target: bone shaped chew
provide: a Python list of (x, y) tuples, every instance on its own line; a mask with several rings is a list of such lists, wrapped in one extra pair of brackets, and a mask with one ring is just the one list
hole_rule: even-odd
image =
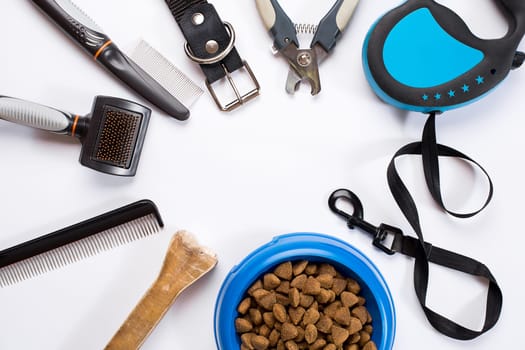
[(171, 241), (161, 270), (156, 280), (145, 294), (126, 320), (107, 345), (105, 350), (124, 349), (138, 349), (158, 323), (181, 292), (214, 268), (217, 263), (217, 256), (208, 249), (199, 245), (195, 238), (186, 231), (179, 231), (174, 236)]

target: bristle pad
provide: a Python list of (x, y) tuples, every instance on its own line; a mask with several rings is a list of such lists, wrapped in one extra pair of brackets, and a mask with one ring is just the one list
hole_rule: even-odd
[(132, 160), (138, 134), (141, 126), (142, 116), (139, 114), (109, 106), (104, 107), (104, 115), (101, 122), (99, 135), (94, 150), (93, 158), (99, 161), (111, 164), (111, 165), (123, 168), (129, 168)]
[(146, 237), (160, 231), (160, 227), (156, 217), (153, 213), (149, 215), (133, 220), (74, 242), (32, 257), (10, 265), (0, 268), (0, 287), (5, 287), (56, 269), (130, 242)]

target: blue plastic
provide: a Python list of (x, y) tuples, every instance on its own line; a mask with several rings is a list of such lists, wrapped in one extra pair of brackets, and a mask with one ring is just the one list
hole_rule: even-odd
[(456, 78), (469, 71), (483, 60), (484, 54), (479, 50), (465, 45), (446, 32), (435, 19), (428, 8), (422, 8), (411, 13), (405, 17), (394, 26), (386, 38), (383, 50), (383, 60), (386, 68), (392, 77), (400, 83), (415, 88), (431, 88), (445, 83)]
[(331, 263), (341, 274), (354, 279), (360, 283), (362, 289), (361, 294), (367, 301), (366, 305), (373, 319), (372, 325), (374, 330), (372, 337), (379, 350), (391, 350), (394, 342), (396, 325), (394, 304), (386, 282), (376, 267), (366, 256), (346, 242), (330, 236), (314, 233), (293, 233), (276, 237), (270, 242), (257, 249), (246, 257), (240, 264), (235, 266), (227, 276), (222, 285), (218, 295), (215, 307), (214, 326), (216, 345), (219, 350), (240, 350), (240, 337), (235, 333), (234, 321), (237, 316), (236, 308), (245, 295), (246, 290), (259, 278), (266, 272), (283, 262), (298, 260), (305, 260)]
[(374, 92), (378, 97), (386, 103), (400, 109), (424, 113), (429, 113), (437, 111), (443, 112), (465, 106), (479, 100), (492, 91), (490, 90), (484, 94), (463, 103), (459, 103), (446, 106), (441, 106), (437, 107), (433, 106), (429, 106), (413, 105), (401, 102), (398, 100), (393, 98), (380, 87), (375, 80), (371, 72), (368, 59), (367, 52), (371, 34), (381, 18), (379, 18), (370, 28), (366, 36), (363, 44), (362, 57), (363, 67), (366, 79)]

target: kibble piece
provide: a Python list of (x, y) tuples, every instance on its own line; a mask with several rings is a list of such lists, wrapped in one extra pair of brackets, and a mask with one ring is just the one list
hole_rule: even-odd
[(281, 338), (285, 343), (289, 340), (295, 339), (297, 337), (298, 333), (297, 327), (292, 324), (293, 323), (285, 322), (287, 323), (283, 323), (281, 331)]
[(264, 275), (263, 280), (263, 288), (267, 290), (272, 290), (276, 288), (281, 284), (281, 280), (275, 274), (271, 273), (268, 273)]
[(353, 293), (351, 292), (345, 291), (343, 292), (342, 292), (340, 296), (342, 304), (346, 307), (352, 307), (357, 304), (359, 300), (357, 296)]
[(251, 305), (251, 298), (247, 297), (240, 303), (237, 309), (237, 310), (240, 314), (245, 315), (248, 311)]
[(284, 343), (282, 340), (279, 340), (277, 344), (277, 350), (286, 350)]
[(333, 293), (335, 297), (335, 295), (333, 292), (333, 291), (322, 288), (321, 289), (320, 294), (316, 296), (316, 300), (321, 304), (325, 304), (329, 302), (331, 299)]
[(326, 273), (322, 274), (321, 274), (315, 278), (321, 283), (321, 287), (327, 289), (328, 289), (332, 288), (334, 280), (334, 278), (332, 275)]
[(358, 296), (358, 306), (364, 306), (366, 302), (366, 299), (364, 297), (360, 296)]
[(262, 324), (263, 322), (262, 315), (259, 309), (257, 309), (253, 308), (249, 310), (249, 315), (251, 320), (254, 325), (258, 326)]
[(286, 341), (285, 345), (286, 349), (287, 350), (299, 350), (299, 348), (296, 342), (292, 340), (288, 340), (290, 341)]
[(303, 307), (300, 307), (296, 308), (290, 308), (288, 312), (290, 317), (290, 319), (294, 325), (298, 325), (301, 321), (306, 311)]
[(300, 306), (304, 307), (305, 308), (309, 308), (312, 304), (314, 301), (314, 297), (309, 295), (306, 295), (301, 293), (300, 296)]
[(347, 307), (341, 307), (335, 312), (334, 319), (337, 322), (341, 325), (346, 326), (350, 325), (351, 316), (350, 311)]
[(276, 292), (278, 292), (284, 294), (288, 294), (290, 290), (290, 281), (281, 281), (280, 285), (276, 288)]
[(332, 339), (334, 344), (338, 346), (342, 345), (348, 338), (350, 334), (349, 334), (348, 330), (345, 329), (334, 325), (331, 330)]
[(262, 336), (255, 336), (251, 338), (251, 343), (255, 350), (266, 350), (269, 346), (269, 340), (266, 338)]
[(248, 347), (241, 343), (241, 345), (240, 349), (243, 350), (250, 350)]
[(334, 319), (336, 311), (343, 306), (341, 302), (339, 301), (335, 301), (325, 307), (323, 311), (325, 315)]
[[(367, 311), (367, 319), (366, 323), (368, 324), (372, 323), (373, 319), (372, 321), (372, 317), (368, 310)], [(370, 331), (369, 333), (371, 333)]]
[(295, 342), (299, 344), (300, 343), (304, 340), (305, 334), (305, 330), (302, 328), (298, 326), (299, 327), (296, 327), (298, 334), (294, 339)]
[(346, 346), (345, 345), (344, 350), (360, 350), (358, 345), (356, 344), (351, 344)]
[(254, 348), (251, 341), (254, 336), (256, 336), (256, 334), (252, 333), (245, 333), (241, 335), (241, 340), (242, 344), (246, 346), (248, 349), (253, 350), (254, 350)]
[(370, 341), (370, 334), (367, 333), (363, 331), (359, 332), (360, 336), (359, 345), (362, 346), (363, 346)]
[(275, 316), (274, 318), (273, 312), (266, 312), (262, 314), (264, 323), (270, 328), (274, 328), (275, 320)]
[(372, 334), (373, 330), (373, 328), (371, 324), (367, 324), (367, 325), (363, 327), (363, 330), (368, 333), (371, 334)]
[(270, 347), (274, 347), (276, 346), (280, 339), (280, 332), (275, 329), (273, 330), (272, 330), (268, 337)]
[(362, 349), (363, 350), (377, 350), (377, 346), (376, 345), (373, 341), (370, 341), (364, 345)]
[(275, 306), (276, 303), (276, 297), (275, 293), (272, 293), (263, 289), (260, 289), (253, 292), (253, 296), (257, 304), (262, 307), (266, 310), (272, 310), (274, 304)]
[(322, 315), (319, 320), (316, 324), (316, 328), (321, 332), (326, 334), (330, 333), (333, 323), (332, 319), (324, 315)]
[(264, 324), (258, 328), (258, 334), (264, 336), (264, 337), (268, 337), (272, 330), (266, 325)]
[(291, 288), (288, 293), (290, 305), (295, 308), (297, 308), (298, 307), (300, 303), (301, 297), (299, 290), (296, 288)]
[(359, 341), (361, 337), (359, 332), (352, 334), (348, 340), (347, 339), (347, 343), (352, 344), (357, 344)]
[(347, 281), (344, 279), (338, 278), (334, 278), (333, 282), (332, 289), (337, 296), (339, 296), (342, 292), (346, 290), (347, 285)]
[(332, 343), (327, 345), (322, 349), (325, 350), (337, 350), (337, 346), (334, 344)]
[(361, 289), (361, 288), (357, 281), (354, 280), (350, 278), (348, 278), (347, 281), (347, 291), (349, 291), (355, 294), (359, 294)]
[(274, 274), (278, 276), (280, 278), (286, 280), (291, 280), (292, 278), (292, 263), (290, 262), (285, 262), (276, 267), (275, 271), (274, 269)]
[(333, 277), (334, 277), (338, 274), (337, 273), (335, 269), (332, 265), (325, 263), (324, 263), (319, 266), (318, 273), (320, 275), (324, 274), (328, 274)]
[(312, 350), (319, 350), (323, 348), (327, 344), (325, 339), (318, 338), (314, 343), (310, 345), (309, 349)]
[(290, 287), (300, 289), (298, 290), (302, 290), (307, 280), (307, 275), (303, 274), (296, 276), (292, 281), (291, 280)]
[(263, 288), (263, 284), (261, 280), (259, 279), (248, 289), (247, 293), (251, 296), (253, 296), (253, 292), (255, 291)]
[(243, 334), (241, 333), (246, 333), (251, 331), (253, 330), (253, 326), (251, 322), (249, 320), (242, 318), (237, 318), (235, 321), (235, 327), (237, 332)]
[(303, 317), (303, 324), (305, 325), (312, 324), (316, 324), (318, 321), (320, 317), (320, 312), (319, 314), (318, 308), (312, 306), (306, 311), (304, 316)]
[(294, 264), (292, 268), (293, 274), (295, 276), (299, 275), (303, 273), (305, 269), (308, 264), (308, 261), (304, 260)]
[(307, 281), (305, 283), (303, 288), (303, 292), (304, 294), (316, 296), (320, 294), (321, 290), (321, 285), (319, 281), (315, 278), (311, 277), (308, 277)]
[(368, 313), (365, 307), (363, 306), (358, 306), (354, 308), (353, 308), (351, 313), (352, 315), (353, 316), (358, 318), (362, 324), (363, 326), (367, 321), (368, 317)]
[(283, 323), (287, 321), (287, 315), (288, 317), (285, 307), (281, 304), (277, 304), (277, 303), (273, 305), (273, 314), (275, 319), (280, 322)]
[(276, 302), (282, 305), (287, 306), (291, 303), (290, 302), (288, 295), (284, 295), (280, 293), (277, 293), (275, 294), (276, 298)]
[(358, 332), (363, 328), (362, 325), (362, 324), (358, 318), (352, 317), (351, 316), (350, 320), (347, 330), (349, 331), (350, 335), (352, 335)]
[(317, 273), (318, 269), (318, 268), (317, 264), (308, 264), (304, 272), (308, 275), (313, 275)]
[(305, 336), (304, 334), (305, 339), (308, 344), (312, 344), (318, 337), (318, 332), (317, 327), (312, 324), (310, 324), (306, 326), (305, 331)]

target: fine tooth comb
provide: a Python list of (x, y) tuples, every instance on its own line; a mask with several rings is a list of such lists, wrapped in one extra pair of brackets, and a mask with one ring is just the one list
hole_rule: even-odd
[(199, 245), (194, 236), (184, 231), (179, 231), (172, 238), (160, 273), (156, 280), (139, 302), (123, 324), (104, 349), (111, 350), (138, 349), (159, 322), (181, 292), (212, 270), (217, 264), (217, 255), (206, 248)]
[(20, 244), (0, 252), (0, 287), (5, 287), (39, 275), (121, 245), (140, 239), (158, 232), (163, 225), (161, 217), (155, 204), (149, 200), (141, 200), (74, 225)]
[(136, 103), (118, 98), (103, 96), (97, 96), (94, 101), (91, 113), (83, 117), (24, 100), (4, 96), (0, 96), (0, 119), (31, 127), (56, 133), (78, 137), (82, 144), (80, 163), (85, 166), (108, 174), (124, 176), (135, 176), (151, 112), (149, 108)]
[(181, 103), (190, 108), (196, 100), (203, 94), (203, 90), (194, 82), (190, 79), (178, 68), (159, 52), (144, 40), (140, 40), (136, 47), (133, 50), (130, 55), (132, 59), (160, 84), (181, 101)]
[(179, 120), (186, 120), (189, 116), (189, 110), (175, 97), (118, 48), (96, 23), (89, 17), (75, 4), (69, 0), (33, 0), (31, 1), (53, 20), (71, 39), (75, 41), (99, 62), (117, 77), (153, 104), (171, 116)]

